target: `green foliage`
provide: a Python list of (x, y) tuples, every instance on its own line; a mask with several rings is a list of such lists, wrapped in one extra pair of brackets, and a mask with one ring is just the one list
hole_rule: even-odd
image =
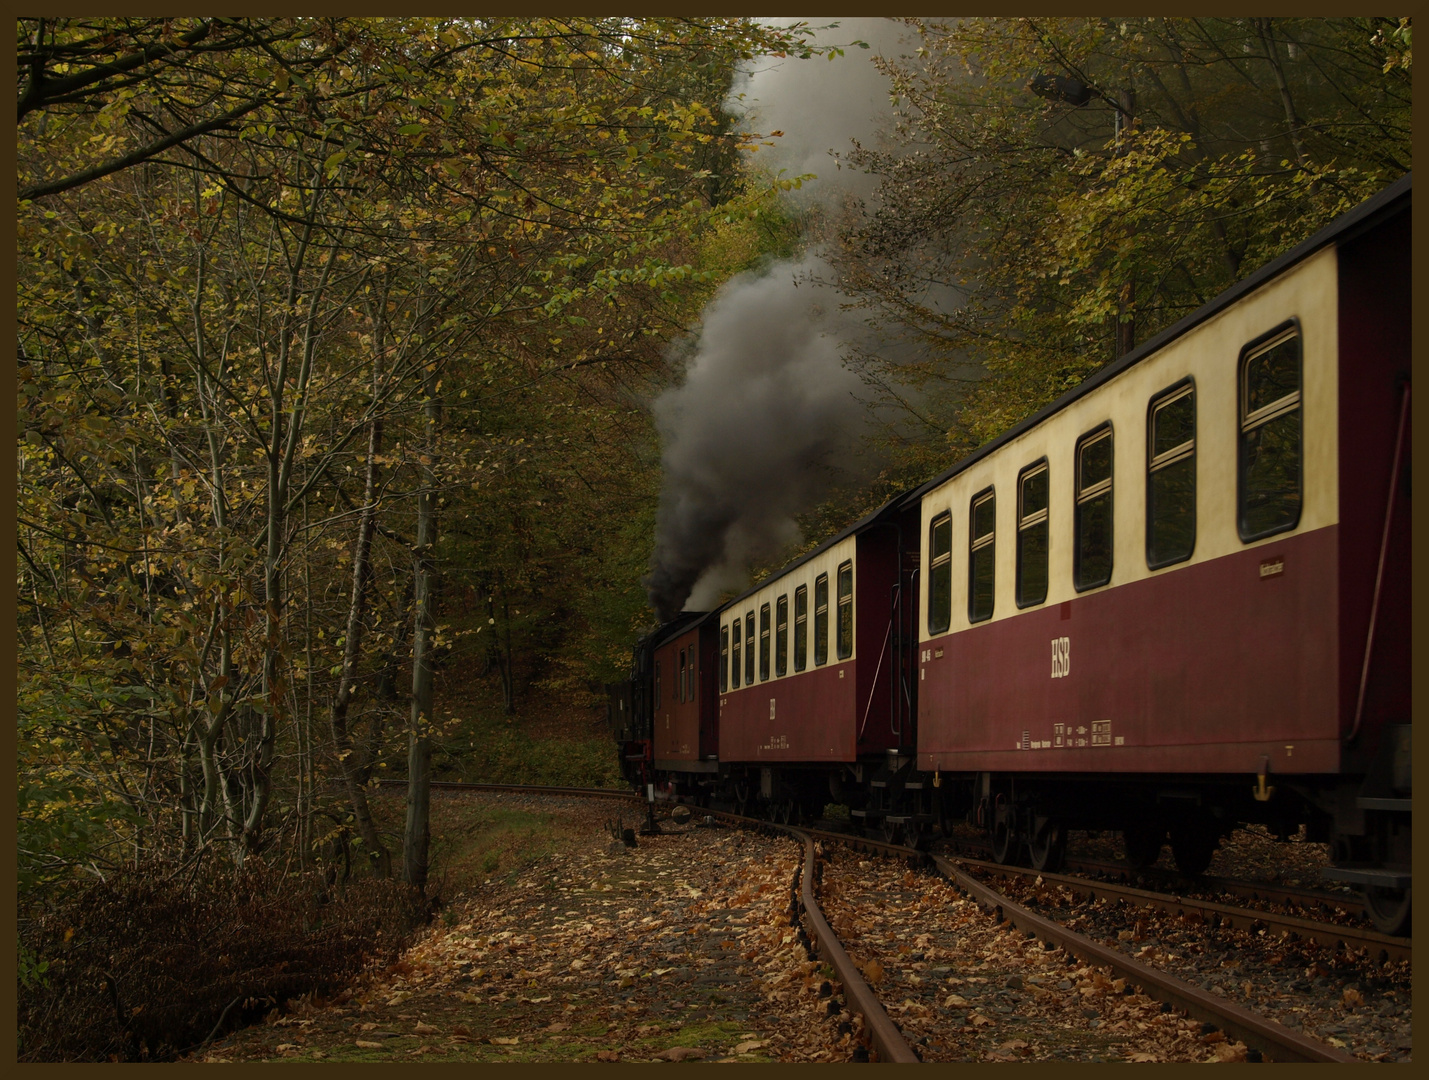
[[(132, 832), (142, 818), (128, 802), (108, 795), (93, 782), (96, 775), (114, 777), (123, 771), (130, 752), (124, 718), (134, 716), (142, 703), (124, 689), (58, 684), (23, 675), (17, 698), (17, 882), (21, 895), (70, 878), (74, 870)], [(108, 735), (97, 743), (85, 730)]]
[(18, 956), (17, 979), (21, 990), (44, 989), (50, 984), (47, 976), (50, 961), (39, 958), (36, 953), (21, 942), (18, 947)]

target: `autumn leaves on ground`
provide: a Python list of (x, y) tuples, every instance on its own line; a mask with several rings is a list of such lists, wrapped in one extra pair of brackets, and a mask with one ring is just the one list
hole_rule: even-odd
[(201, 1060), (522, 1061), (849, 1060), (858, 1044), (859, 1021), (828, 1003), (838, 999), (827, 968), (807, 956), (790, 924), (789, 891), (802, 850), (795, 841), (664, 819), (660, 836), (640, 836), (634, 850), (613, 839), (610, 827), (640, 823), (630, 803), (615, 801), (466, 793), (434, 799), (434, 839), (448, 847), (451, 899), (410, 949), (394, 962), (369, 971), (335, 996), (296, 1001), (264, 1022), (206, 1048)]
[[(17, 815), (19, 1054), (23, 1060), (137, 1060), (220, 1054), (224, 1033), (295, 996), (335, 994), (372, 955), (392, 961), (413, 927), (426, 927), (419, 950), (469, 939), (468, 1003), (436, 989), (447, 968), (425, 960), (342, 1003), (260, 1029), (300, 1048), (340, 1023), (342, 1054), (563, 1054), (810, 1057), (851, 1053), (816, 966), (792, 956), (757, 890), (743, 898), (704, 833), (658, 839), (611, 863), (665, 880), (640, 861), (666, 852), (701, 897), (625, 889), (591, 864), (566, 881), (521, 860), (585, 858), (602, 834), (497, 803), (480, 822), (428, 817), (425, 778), (609, 783), (614, 755), (588, 721), (543, 742), (528, 725), (558, 702), (599, 709), (602, 685), (627, 676), (632, 641), (652, 625), (645, 587), (663, 482), (654, 400), (679, 384), (721, 289), (820, 250), (841, 293), (898, 346), (843, 355), (870, 392), (867, 432), (845, 447), (883, 470), (806, 508), (799, 544), (812, 545), (1019, 420), (1406, 171), (1410, 160), (1410, 19), (971, 19), (900, 26), (920, 45), (880, 61), (901, 116), (827, 170), (868, 172), (876, 213), (850, 218), (787, 201), (818, 186), (769, 162), (784, 135), (724, 106), (746, 67), (853, 71), (869, 59), (847, 32), (739, 18), (27, 16), (17, 19)], [(515, 911), (607, 950), (579, 969), (528, 926), (496, 922)], [(503, 716), (440, 689), (444, 668), (485, 682)], [(428, 1003), (490, 1010), (501, 1042), (485, 1042), (479, 1014), (422, 1014)], [(1030, 71), (1089, 95), (1036, 96)], [(410, 798), (377, 796), (374, 780), (408, 778)], [(831, 1032), (788, 1020), (808, 1004)], [(621, 949), (661, 954), (637, 965)]]

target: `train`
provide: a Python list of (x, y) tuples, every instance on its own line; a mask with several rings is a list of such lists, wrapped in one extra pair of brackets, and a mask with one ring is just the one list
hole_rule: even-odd
[(609, 687), (609, 717), (626, 778), (650, 798), (732, 805), (785, 823), (817, 818), (830, 803), (848, 807), (854, 827), (918, 844), (964, 820), (985, 831), (995, 860), (1056, 870), (1070, 829), (1117, 831), (1131, 866), (1155, 864), (1166, 844), (1182, 874), (1203, 874), (1221, 840), (1246, 823), (1330, 845), (1325, 880), (1359, 888), (1378, 929), (1407, 935), (1411, 917), (1411, 173), (927, 482), (902, 494), (712, 611), (683, 613), (634, 645), (630, 678)]

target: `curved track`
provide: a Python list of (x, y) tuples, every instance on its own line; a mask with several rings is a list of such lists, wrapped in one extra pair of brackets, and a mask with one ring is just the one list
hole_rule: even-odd
[[(1001, 920), (1007, 920), (1019, 930), (1092, 963), (1111, 968), (1149, 996), (1183, 1010), (1188, 1016), (1210, 1023), (1257, 1050), (1269, 1061), (1355, 1062), (1357, 1058), (1243, 1008), (1176, 977), (1157, 970), (1107, 946), (1031, 912), (959, 868), (953, 860), (899, 845), (844, 834), (815, 832), (819, 838), (910, 862), (929, 862), (967, 894), (973, 896)], [(1044, 881), (1063, 880), (1100, 890), (1100, 895), (1110, 895), (1114, 889), (1153, 898), (1156, 894), (1076, 879), (1042, 875)], [(990, 869), (1037, 875), (1032, 871), (985, 862)], [(1348, 929), (1314, 922), (1317, 933)], [(1254, 918), (1264, 913), (1240, 911), (1235, 914)], [(1410, 939), (1386, 939), (1391, 942), (1410, 946)], [(1178, 898), (1160, 897), (1172, 904)]]
[[(850, 1011), (862, 1016), (871, 1042), (880, 1061), (913, 1063), (921, 1060), (904, 1038), (835, 935), (819, 907), (816, 890), (821, 873), (817, 841), (840, 844), (915, 864), (929, 864), (1005, 922), (1085, 961), (1110, 968), (1149, 995), (1225, 1031), (1273, 1061), (1353, 1062), (1354, 1057), (1252, 1012), (1025, 909), (967, 871), (976, 868), (1001, 874), (1033, 876), (1093, 896), (1115, 896), (1131, 903), (1153, 905), (1235, 925), (1262, 927), (1315, 940), (1324, 947), (1370, 948), (1396, 959), (1410, 956), (1411, 939), (1390, 938), (1367, 930), (1155, 893), (1119, 884), (1038, 872), (964, 857), (953, 858), (853, 835), (799, 828), (721, 811), (690, 808), (695, 812), (739, 827), (781, 831), (800, 839), (806, 854), (792, 889), (791, 905), (802, 909), (812, 947), (835, 971)], [(621, 790), (446, 782), (432, 782), (435, 788), (611, 797), (643, 803), (639, 795)]]
[(941, 856), (931, 857), (939, 871), (1015, 927), (1087, 961), (1111, 968), (1150, 996), (1184, 1010), (1190, 1016), (1216, 1025), (1273, 1061), (1352, 1062), (1354, 1057), (1209, 993), (1177, 977), (1161, 972), (1025, 909), (963, 871)]

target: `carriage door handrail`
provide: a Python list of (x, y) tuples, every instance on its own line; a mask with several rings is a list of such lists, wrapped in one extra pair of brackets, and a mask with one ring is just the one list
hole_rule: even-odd
[(1362, 668), (1354, 720), (1351, 731), (1344, 737), (1344, 745), (1348, 747), (1356, 739), (1361, 726), (1383, 578), (1391, 529), (1394, 503), (1397, 492), (1397, 483), (1401, 466), (1404, 437), (1409, 413), (1411, 385), (1406, 381), (1404, 385), (1385, 517)]
[(857, 738), (862, 739), (871, 710), (871, 705), (877, 689), (877, 679), (880, 673), (884, 655), (888, 650), (893, 623), (891, 618), (880, 650), (878, 664), (875, 670), (870, 691), (870, 696), (865, 709), (865, 713), (859, 728)]

